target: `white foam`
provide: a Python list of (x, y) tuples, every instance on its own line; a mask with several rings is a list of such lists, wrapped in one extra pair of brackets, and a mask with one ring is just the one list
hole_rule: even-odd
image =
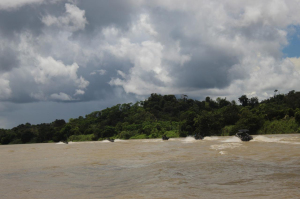
[(108, 140), (103, 140), (102, 142), (106, 143), (110, 143), (110, 141)]
[(196, 141), (194, 137), (190, 136), (186, 137), (183, 141), (184, 142), (192, 142)]
[(127, 142), (127, 140), (115, 139), (114, 142)]
[(259, 135), (259, 136), (254, 137), (253, 141), (264, 142), (280, 142), (281, 138), (277, 138), (273, 137), (271, 138), (264, 136)]
[(285, 137), (268, 137), (260, 135), (255, 137), (254, 137), (253, 141), (260, 142), (276, 143), (291, 144), (300, 144), (299, 139), (298, 137), (287, 138)]
[(217, 140), (220, 138), (216, 137), (204, 137), (203, 141), (204, 140), (209, 140), (207, 141)]
[(219, 153), (222, 155), (224, 155), (228, 153), (227, 151), (220, 151)]
[(240, 140), (241, 139), (235, 136), (233, 136), (227, 139), (222, 141), (223, 142), (227, 142), (225, 143), (230, 142), (228, 143), (235, 142), (243, 142)]
[(59, 141), (61, 142), (55, 143), (58, 144), (66, 144), (66, 143)]
[(242, 146), (242, 144), (240, 143), (224, 143), (226, 144), (215, 145), (211, 145), (210, 148), (216, 150), (232, 149)]

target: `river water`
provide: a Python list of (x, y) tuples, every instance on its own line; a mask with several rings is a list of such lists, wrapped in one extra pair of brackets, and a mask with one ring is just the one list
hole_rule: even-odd
[(251, 142), (241, 142), (237, 137), (207, 137), (203, 140), (195, 140), (191, 137), (171, 139), (165, 142), (160, 139), (138, 140), (117, 140), (113, 143), (107, 141), (89, 142), (81, 142), (65, 144), (58, 143), (41, 144), (7, 145), (0, 146), (0, 198), (148, 198), (281, 198), (300, 198), (300, 134), (291, 135), (264, 135), (255, 136)]

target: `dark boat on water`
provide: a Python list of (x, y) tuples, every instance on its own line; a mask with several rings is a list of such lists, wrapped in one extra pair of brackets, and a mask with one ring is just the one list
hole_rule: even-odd
[(202, 140), (204, 137), (203, 136), (199, 134), (195, 134), (194, 138), (196, 139), (194, 140)]
[(162, 138), (162, 140), (168, 140), (170, 138), (165, 135), (163, 135)]
[(113, 142), (114, 142), (114, 139), (109, 139), (111, 138), (107, 139), (108, 141)]
[(235, 136), (241, 139), (241, 141), (249, 141), (253, 139), (253, 137), (246, 132), (250, 132), (249, 131), (248, 129), (242, 129), (238, 131)]

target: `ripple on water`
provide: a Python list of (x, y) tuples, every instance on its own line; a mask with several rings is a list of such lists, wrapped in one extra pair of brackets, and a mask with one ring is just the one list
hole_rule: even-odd
[(222, 155), (225, 155), (229, 152), (225, 151), (220, 151), (219, 153)]
[(161, 139), (147, 139), (145, 140), (141, 141), (143, 142), (163, 142), (163, 140)]

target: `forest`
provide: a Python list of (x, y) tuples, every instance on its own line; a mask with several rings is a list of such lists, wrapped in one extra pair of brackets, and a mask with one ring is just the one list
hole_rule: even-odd
[(62, 119), (58, 119), (50, 123), (45, 123), (34, 125), (28, 123), (19, 125), (11, 129), (0, 129), (0, 140), (2, 145), (7, 144), (40, 143), (44, 143), (64, 141), (86, 141), (110, 139), (139, 139), (160, 138), (164, 135), (171, 137), (185, 137), (190, 135), (199, 134), (203, 136), (228, 136), (233, 135), (240, 129), (249, 129), (249, 134), (288, 134), (300, 132), (300, 92), (291, 91), (286, 94), (278, 94), (275, 89), (274, 96), (261, 101), (256, 97), (248, 98), (245, 94), (238, 98), (238, 105), (235, 100), (229, 101), (225, 98), (218, 98), (214, 100), (209, 97), (202, 101), (191, 99), (186, 95), (182, 95), (178, 98), (174, 95), (162, 95), (154, 93), (149, 96), (146, 100), (133, 103), (118, 104), (109, 108), (93, 112), (87, 115), (76, 118), (70, 118), (68, 122)]

